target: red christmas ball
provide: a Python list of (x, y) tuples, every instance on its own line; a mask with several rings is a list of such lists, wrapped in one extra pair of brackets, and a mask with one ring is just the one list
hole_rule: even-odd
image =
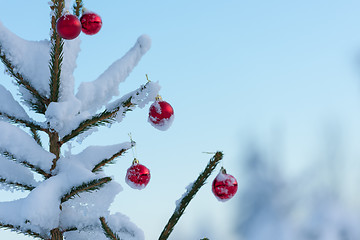
[(137, 159), (135, 159), (131, 167), (127, 169), (127, 173), (125, 179), (126, 183), (131, 187), (135, 189), (139, 189), (140, 190), (146, 187), (150, 180), (150, 170), (146, 167), (144, 165), (140, 164), (139, 163)]
[(81, 31), (81, 24), (77, 16), (73, 15), (69, 13), (66, 13), (57, 20), (57, 23), (56, 28), (59, 35), (63, 38), (69, 40), (74, 39), (79, 36), (79, 35)]
[(168, 102), (160, 100), (156, 100), (150, 107), (148, 121), (156, 128), (160, 130), (167, 130), (171, 125), (173, 121), (174, 117), (174, 111), (172, 107)]
[(220, 201), (226, 201), (230, 199), (236, 194), (238, 187), (238, 185), (236, 179), (231, 175), (226, 173), (225, 169), (223, 168), (222, 168), (219, 173), (214, 180), (212, 184), (212, 191), (217, 199)]
[(82, 26), (82, 30), (85, 34), (89, 35), (93, 35), (99, 32), (102, 26), (102, 20), (100, 16), (95, 13), (91, 12), (86, 12), (81, 16), (80, 21)]

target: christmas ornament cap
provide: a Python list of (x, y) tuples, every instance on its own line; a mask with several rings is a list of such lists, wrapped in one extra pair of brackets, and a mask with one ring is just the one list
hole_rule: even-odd
[(150, 106), (149, 113), (148, 122), (154, 127), (160, 130), (164, 131), (168, 129), (171, 125), (174, 119), (174, 111), (171, 105), (167, 102), (162, 100), (161, 96), (157, 95), (155, 102)]
[(230, 199), (236, 194), (238, 187), (237, 180), (231, 175), (226, 173), (226, 170), (222, 167), (219, 173), (214, 180), (212, 184), (212, 191), (216, 198), (220, 201), (226, 201)]
[(126, 183), (132, 188), (140, 190), (146, 187), (149, 182), (151, 177), (149, 169), (143, 165), (139, 163), (139, 161), (135, 158), (130, 168), (128, 168), (127, 173), (125, 179)]
[(81, 31), (81, 24), (77, 16), (73, 15), (68, 12), (67, 12), (57, 20), (56, 29), (57, 32), (63, 39), (70, 40), (74, 39), (79, 36), (79, 35)]

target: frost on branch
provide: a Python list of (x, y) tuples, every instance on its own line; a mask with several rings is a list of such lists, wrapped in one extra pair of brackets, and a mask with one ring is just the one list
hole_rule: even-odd
[(128, 76), (132, 70), (138, 63), (143, 55), (149, 50), (151, 45), (151, 41), (149, 37), (145, 35), (141, 35), (138, 39), (134, 46), (120, 59), (116, 61), (104, 72), (95, 80), (91, 82), (83, 82), (80, 86), (78, 92), (76, 96), (82, 103), (82, 110), (89, 110), (90, 112), (94, 112), (100, 108), (105, 105), (110, 101), (112, 97), (119, 95), (118, 87), (120, 83), (124, 81)]

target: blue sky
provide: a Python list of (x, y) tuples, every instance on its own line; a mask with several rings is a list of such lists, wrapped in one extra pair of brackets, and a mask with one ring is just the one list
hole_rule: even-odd
[[(162, 87), (161, 94), (174, 108), (176, 117), (173, 125), (167, 132), (160, 132), (147, 123), (147, 108), (130, 113), (122, 123), (111, 128), (103, 128), (83, 142), (83, 146), (73, 145), (79, 149), (90, 144), (112, 144), (129, 140), (127, 133), (131, 132), (137, 144), (137, 157), (151, 169), (153, 177), (148, 187), (142, 191), (133, 191), (123, 182), (124, 174), (132, 159), (131, 152), (108, 170), (125, 188), (117, 197), (112, 209), (125, 213), (144, 231), (148, 239), (156, 239), (172, 213), (177, 199), (181, 196), (185, 188), (206, 165), (211, 156), (201, 152), (222, 150), (225, 155), (223, 166), (241, 182), (241, 160), (250, 139), (265, 145), (270, 149), (274, 146), (274, 134), (282, 133), (283, 145), (282, 163), (289, 175), (297, 173), (323, 151), (324, 133), (334, 126), (341, 130), (346, 159), (354, 162), (359, 155), (357, 143), (360, 139), (359, 58), (360, 54), (359, 1), (310, 0), (298, 1), (274, 0), (238, 1), (163, 1), (101, 1), (87, 0), (84, 6), (100, 14), (103, 20), (103, 27), (99, 34), (92, 36), (81, 35), (82, 45), (75, 76), (78, 83), (93, 80), (114, 61), (122, 56), (135, 42), (138, 36), (146, 32), (152, 39), (152, 47), (120, 88), (121, 93), (126, 93), (146, 82), (145, 73), (154, 81), (159, 81)], [(206, 184), (193, 201), (175, 229), (173, 239), (199, 239), (202, 231), (207, 231), (209, 239), (237, 239), (230, 224), (236, 217), (235, 210), (240, 199), (238, 195), (226, 203), (219, 203), (211, 194), (210, 184)], [(24, 39), (37, 40), (48, 38), (49, 30), (49, 11), (47, 1), (1, 0), (0, 5), (0, 21)], [(5, 75), (0, 75), (0, 83), (6, 85), (9, 80)], [(1, 193), (0, 200), (4, 200), (16, 195)], [(356, 199), (349, 184), (348, 194)], [(0, 238), (6, 233), (0, 231)], [(10, 239), (27, 239), (22, 237)]]

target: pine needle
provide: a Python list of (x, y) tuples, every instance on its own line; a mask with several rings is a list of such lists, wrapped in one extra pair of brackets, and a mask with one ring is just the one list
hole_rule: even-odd
[(50, 63), (49, 61), (50, 75), (50, 102), (57, 102), (59, 98), (60, 81), (61, 69), (63, 58), (63, 48), (64, 42), (56, 30), (56, 26), (57, 20), (61, 17), (64, 7), (64, 1), (60, 1), (52, 0), (53, 4), (51, 7), (54, 12), (51, 21), (51, 29), (52, 33), (51, 38)]
[[(129, 149), (121, 149), (121, 150), (114, 154), (114, 155), (107, 159), (105, 159), (100, 162), (96, 165), (95, 166), (92, 170), (93, 173), (94, 171), (94, 173), (99, 171), (107, 164), (111, 164), (114, 160), (116, 158), (120, 156)], [(132, 148), (135, 145), (131, 145)]]
[(112, 240), (121, 240), (117, 235), (116, 233), (112, 231), (110, 227), (108, 225), (104, 217), (100, 217), (101, 226), (102, 226), (104, 233), (106, 237)]
[(4, 178), (0, 178), (0, 183), (2, 183), (10, 186), (16, 188), (14, 189), (22, 190), (26, 190), (30, 191), (34, 189), (35, 187), (33, 186), (20, 183), (8, 181), (8, 180)]
[(19, 234), (23, 234), (27, 236), (30, 236), (34, 238), (41, 239), (46, 239), (46, 238), (40, 235), (40, 234), (30, 230), (24, 230), (19, 226), (17, 226), (9, 224), (1, 223), (0, 221), (0, 228), (2, 228), (10, 230), (15, 232)]
[(76, 0), (76, 1), (73, 6), (73, 14), (79, 17), (80, 17), (81, 12), (83, 8), (83, 1), (81, 0)]

